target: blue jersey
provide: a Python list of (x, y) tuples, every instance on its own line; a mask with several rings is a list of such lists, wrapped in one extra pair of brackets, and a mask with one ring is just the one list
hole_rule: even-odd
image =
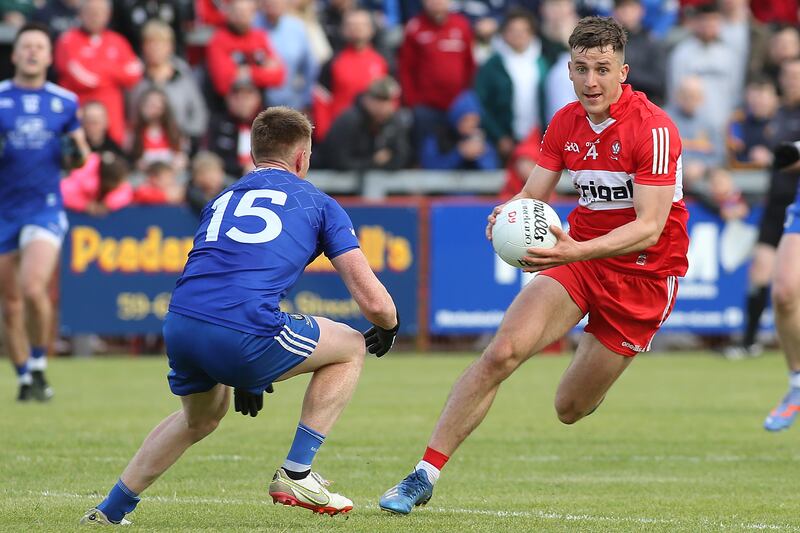
[(350, 218), (337, 202), (311, 184), (286, 171), (275, 169), (256, 169), (228, 188), (203, 209), (199, 227), (183, 273), (177, 282), (170, 305), (171, 311), (247, 333), (272, 337), (279, 333), (286, 320), (278, 304), (312, 260), (322, 253), (330, 259), (359, 246)]
[(2, 148), (0, 159), (0, 216), (11, 218), (45, 209), (62, 207), (60, 188), (61, 168), (60, 169), (62, 136), (77, 130), (80, 126), (77, 116), (78, 100), (75, 94), (49, 82), (38, 89), (29, 89), (17, 86), (10, 79), (0, 83), (0, 137)]

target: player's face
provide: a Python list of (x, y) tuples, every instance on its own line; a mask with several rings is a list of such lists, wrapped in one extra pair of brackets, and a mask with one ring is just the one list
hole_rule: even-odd
[(621, 95), (622, 91), (621, 83), (625, 81), (629, 68), (627, 64), (622, 64), (622, 53), (615, 53), (611, 47), (580, 50), (572, 49), (569, 65), (569, 76), (578, 99), (593, 122), (599, 123), (608, 118), (611, 104), (617, 101)]
[(12, 62), (16, 68), (17, 72), (26, 77), (37, 77), (45, 75), (48, 68), (52, 61), (51, 45), (48, 36), (40, 31), (27, 31), (20, 35), (12, 52)]

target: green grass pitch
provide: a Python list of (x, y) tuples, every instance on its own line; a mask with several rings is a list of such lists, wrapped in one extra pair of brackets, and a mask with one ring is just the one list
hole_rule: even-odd
[[(139, 508), (130, 516), (135, 530), (158, 531), (402, 532), (623, 531), (800, 531), (800, 427), (776, 435), (761, 429), (763, 418), (785, 390), (784, 360), (774, 352), (757, 359), (732, 362), (706, 354), (640, 356), (615, 386), (597, 413), (571, 427), (558, 423), (552, 406), (555, 387), (568, 361), (567, 357), (540, 357), (529, 362), (505, 383), (488, 417), (445, 468), (430, 504), (403, 518), (380, 513), (376, 502), (383, 491), (403, 477), (419, 458), (452, 383), (474, 355), (418, 356), (391, 354), (381, 360), (369, 359), (357, 393), (317, 457), (314, 467), (356, 503), (349, 518), (317, 516), (306, 510), (273, 505), (265, 490), (270, 477), (285, 456), (293, 434), (307, 377), (279, 384), (256, 420), (231, 411), (216, 433), (194, 447), (145, 494)], [(52, 360), (49, 374), (57, 395), (51, 404), (17, 405), (12, 399), (17, 389), (10, 367), (0, 373), (0, 531), (71, 531), (84, 511), (103, 497), (151, 427), (179, 405), (168, 391), (165, 378), (166, 360), (160, 357)]]

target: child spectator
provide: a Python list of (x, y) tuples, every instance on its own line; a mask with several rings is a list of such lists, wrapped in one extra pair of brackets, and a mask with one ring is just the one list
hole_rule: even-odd
[(97, 216), (120, 209), (130, 204), (133, 199), (133, 189), (127, 180), (128, 172), (128, 165), (123, 157), (111, 151), (90, 154), (85, 165), (75, 170), (60, 182), (65, 207), (73, 211), (82, 212)]
[(512, 153), (506, 166), (506, 180), (503, 189), (499, 192), (500, 197), (506, 200), (510, 199), (521, 191), (532, 171), (536, 165), (540, 151), (541, 137), (540, 133), (538, 129), (533, 129), (528, 136), (528, 137), (518, 144)]
[(207, 203), (218, 195), (228, 185), (233, 182), (225, 174), (222, 159), (217, 155), (209, 151), (199, 151), (193, 159), (191, 166), (191, 178), (186, 193), (186, 198), (190, 207), (198, 216)]
[(721, 167), (716, 167), (709, 172), (708, 179), (708, 196), (712, 204), (712, 208), (719, 212), (720, 217), (725, 221), (740, 220), (747, 216), (749, 212), (749, 207), (738, 188), (737, 188), (729, 171)]
[(477, 97), (473, 91), (466, 91), (457, 97), (448, 110), (446, 123), (441, 125), (437, 131), (424, 138), (420, 158), (422, 167), (426, 169), (455, 170), (464, 170), (468, 169), (483, 170), (495, 169), (500, 167), (496, 152), (480, 127), (481, 108)]
[(757, 78), (747, 84), (745, 95), (745, 107), (736, 113), (730, 125), (728, 143), (731, 153), (732, 164), (739, 167), (748, 167), (765, 168), (772, 164), (772, 152), (769, 147), (768, 132), (767, 128), (778, 109), (779, 101), (775, 85), (769, 80), (765, 78)]
[(104, 152), (108, 151), (113, 152), (118, 155), (124, 155), (121, 147), (108, 136), (108, 115), (105, 107), (102, 103), (95, 101), (91, 101), (82, 106), (81, 113), (81, 123), (87, 139), (88, 144), (93, 152)]
[(178, 128), (166, 95), (162, 90), (153, 88), (143, 93), (139, 101), (134, 119), (133, 130), (130, 142), (130, 153), (137, 169), (143, 170), (156, 161), (167, 163), (177, 171), (183, 170), (186, 166), (186, 156), (183, 151), (186, 143)]
[(146, 177), (145, 182), (136, 189), (134, 193), (134, 202), (138, 204), (149, 205), (153, 205), (170, 204), (175, 205), (180, 204), (184, 201), (185, 191), (182, 185), (178, 183), (177, 176), (175, 169), (168, 164), (161, 161), (157, 161), (150, 164), (146, 170)]

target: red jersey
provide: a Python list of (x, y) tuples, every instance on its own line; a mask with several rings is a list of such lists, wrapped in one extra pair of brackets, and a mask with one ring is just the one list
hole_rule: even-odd
[(634, 91), (625, 83), (620, 99), (610, 107), (610, 118), (600, 124), (592, 124), (579, 101), (568, 104), (556, 113), (543, 139), (538, 165), (556, 172), (566, 170), (580, 196), (579, 205), (568, 216), (570, 236), (578, 241), (584, 241), (604, 235), (636, 218), (633, 202), (633, 185), (676, 185), (672, 207), (658, 242), (644, 251), (595, 260), (610, 268), (627, 273), (656, 277), (683, 276), (688, 268), (687, 253), (689, 242), (687, 228), (688, 213), (683, 201), (681, 155), (681, 144), (678, 130), (666, 113), (648, 100), (643, 93)]
[(238, 34), (225, 27), (217, 30), (209, 40), (206, 50), (207, 67), (212, 84), (217, 93), (221, 95), (227, 95), (237, 78), (239, 66), (245, 65), (249, 66), (251, 80), (254, 85), (261, 89), (277, 86), (283, 83), (285, 72), (283, 64), (271, 45), (266, 32), (258, 29), (251, 29), (245, 34)]
[(77, 27), (62, 34), (55, 47), (54, 65), (58, 75), (59, 84), (77, 94), (81, 104), (91, 101), (100, 101), (107, 109), (109, 124), (109, 135), (117, 144), (122, 142), (126, 128), (123, 95), (123, 89), (130, 89), (142, 78), (143, 66), (124, 37), (116, 32), (105, 30), (97, 35), (90, 35)]
[(426, 105), (445, 111), (459, 94), (472, 86), (473, 77), (476, 69), (472, 51), (473, 43), (473, 35), (468, 19), (461, 15), (453, 13), (448, 14), (442, 24), (438, 24), (423, 12), (410, 20), (406, 26), (404, 38), (398, 53), (398, 73), (403, 95), (403, 100), (406, 106)]
[(388, 74), (388, 66), (385, 59), (369, 45), (359, 50), (347, 45), (332, 61), (330, 86), (331, 98), (330, 118), (331, 122), (353, 103), (357, 95), (367, 89), (371, 82)]

